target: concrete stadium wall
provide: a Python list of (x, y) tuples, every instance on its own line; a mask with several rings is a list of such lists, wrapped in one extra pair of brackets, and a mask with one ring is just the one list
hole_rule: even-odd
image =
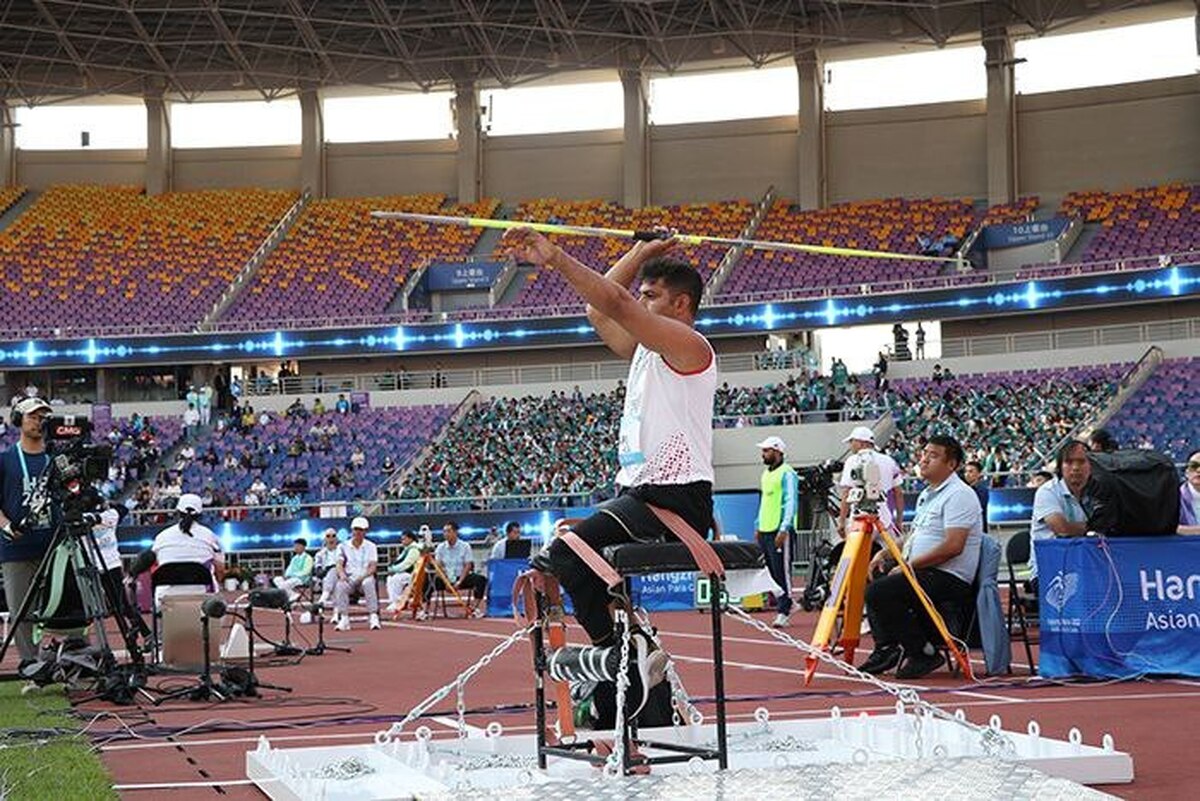
[(522, 200), (550, 197), (564, 199), (598, 199), (620, 201), (622, 194), (622, 130), (606, 130), (572, 133), (484, 138), (482, 163), (484, 195), (501, 199), (514, 205)]
[(952, 197), (987, 197), (987, 182), (985, 102), (975, 101), (828, 113), (826, 119), (828, 202), (834, 203), (866, 198), (947, 196)]
[(180, 190), (255, 187), (274, 189), (300, 189), (301, 181), (300, 147), (296, 145), (263, 147), (180, 149), (173, 151), (174, 175), (173, 189)]
[(656, 204), (667, 204), (736, 199), (758, 200), (769, 186), (774, 185), (781, 197), (794, 197), (798, 190), (797, 118), (785, 117), (652, 127), (649, 131), (651, 201)]
[(1179, 181), (1200, 181), (1200, 74), (1160, 80), (1017, 97), (1019, 191), (1056, 199), (1072, 189), (1117, 189)]
[(331, 197), (437, 193), (452, 195), (457, 193), (456, 160), (456, 143), (452, 140), (347, 144), (327, 144), (325, 158), (326, 194)]
[[(1070, 189), (1127, 187), (1174, 181), (1200, 181), (1200, 75), (1017, 97), (1019, 191), (1055, 202)], [(895, 196), (986, 197), (985, 102), (967, 101), (896, 108), (833, 112), (825, 115), (828, 202)], [(794, 198), (798, 190), (797, 118), (787, 117), (651, 127), (648, 132), (651, 202), (670, 203), (758, 197), (772, 184), (784, 198)], [(483, 138), (483, 193), (511, 202), (537, 197), (621, 199), (623, 131), (607, 131)], [(327, 144), (324, 165), (328, 194), (334, 196), (457, 191), (456, 141)], [(296, 189), (301, 183), (300, 146), (174, 150), (172, 154), (175, 189), (253, 186)], [(145, 151), (22, 151), (17, 152), (17, 181), (38, 190), (56, 183), (144, 183)]]
[(43, 190), (54, 184), (75, 184), (144, 185), (146, 155), (144, 150), (91, 150), (49, 151), (17, 150), (15, 183), (37, 190)]

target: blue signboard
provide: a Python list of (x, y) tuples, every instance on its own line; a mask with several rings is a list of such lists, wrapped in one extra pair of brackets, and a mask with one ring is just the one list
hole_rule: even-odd
[(1070, 226), (1071, 219), (1064, 217), (1057, 217), (1050, 220), (991, 225), (985, 227), (982, 236), (984, 249), (992, 250), (1022, 246), (1053, 240), (1062, 234)]
[(1038, 672), (1043, 677), (1088, 676), (1107, 678), (1128, 678), (1144, 674), (1200, 676), (1200, 538), (1183, 536), (1161, 537), (1043, 539), (1035, 543), (1039, 577), (1040, 652)]
[(501, 261), (487, 262), (474, 261), (463, 263), (433, 262), (426, 269), (428, 291), (455, 291), (490, 288), (506, 265)]
[[(1004, 487), (1002, 488), (990, 488), (987, 518), (988, 524), (1027, 523), (1032, 519), (1032, 502), (1035, 489), (1024, 487)], [(918, 492), (906, 492), (904, 518), (906, 522), (911, 522), (914, 515)]]
[[(226, 552), (265, 550), (288, 550), (295, 538), (304, 537), (315, 548), (325, 528), (334, 528), (343, 539), (347, 537), (350, 518), (362, 512), (371, 520), (370, 539), (378, 545), (397, 545), (403, 530), (417, 531), (421, 525), (429, 525), (436, 538), (440, 540), (442, 526), (451, 520), (458, 524), (460, 536), (468, 542), (483, 542), (495, 528), (495, 536), (501, 536), (508, 521), (521, 523), (524, 537), (532, 539), (536, 548), (550, 539), (557, 519), (587, 517), (594, 509), (589, 506), (557, 507), (544, 509), (470, 510), (430, 512), (420, 511), (421, 503), (413, 501), (411, 512), (392, 515), (372, 515), (369, 509), (357, 509), (347, 502), (347, 518), (317, 518), (223, 521), (214, 513), (206, 514), (202, 521), (214, 531)], [(714, 512), (724, 536), (735, 535), (742, 539), (752, 539), (758, 500), (757, 491), (718, 493), (714, 496)], [(162, 526), (122, 526), (118, 532), (121, 553), (131, 555), (148, 548)]]

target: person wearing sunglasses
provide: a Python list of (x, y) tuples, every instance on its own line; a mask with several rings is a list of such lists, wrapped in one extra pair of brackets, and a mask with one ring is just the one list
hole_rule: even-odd
[(1180, 518), (1177, 533), (1182, 534), (1200, 534), (1200, 450), (1190, 455), (1186, 464), (1184, 481), (1180, 486)]
[(1085, 535), (1088, 531), (1085, 492), (1092, 475), (1087, 443), (1077, 440), (1070, 440), (1057, 453), (1055, 478), (1040, 485), (1034, 495), (1031, 530), (1030, 573), (1027, 586), (1031, 593), (1037, 594), (1038, 580), (1036, 548), (1032, 547), (1032, 542), (1053, 537), (1076, 537)]

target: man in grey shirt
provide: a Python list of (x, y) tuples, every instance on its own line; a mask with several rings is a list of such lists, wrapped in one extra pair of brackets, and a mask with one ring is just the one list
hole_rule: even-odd
[[(906, 559), (918, 582), (935, 605), (947, 601), (969, 602), (981, 552), (982, 512), (976, 492), (956, 474), (964, 460), (962, 445), (948, 435), (931, 436), (919, 457), (920, 476), (928, 483), (917, 500), (911, 534), (906, 541)], [(912, 586), (886, 550), (879, 552), (869, 566), (873, 578), (866, 591), (867, 610), (876, 647), (860, 669), (871, 674), (884, 673), (899, 665), (896, 677), (905, 681), (922, 677), (944, 664), (942, 654), (929, 643), (931, 622)]]

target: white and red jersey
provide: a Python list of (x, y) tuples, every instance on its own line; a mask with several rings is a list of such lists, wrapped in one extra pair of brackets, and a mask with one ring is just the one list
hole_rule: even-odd
[(714, 398), (717, 384), (716, 358), (711, 348), (709, 362), (703, 369), (688, 373), (678, 371), (668, 364), (663, 356), (638, 344), (629, 369), (618, 446), (619, 470), (615, 482), (622, 487), (649, 485), (675, 485), (714, 480), (712, 457), (713, 437), (712, 427)]

